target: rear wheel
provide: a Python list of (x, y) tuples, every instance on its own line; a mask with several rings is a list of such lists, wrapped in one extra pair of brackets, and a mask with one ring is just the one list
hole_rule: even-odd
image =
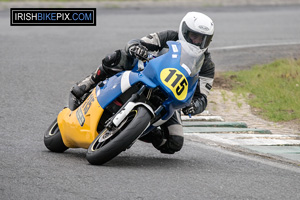
[(89, 163), (95, 165), (99, 165), (103, 164), (107, 162), (128, 148), (140, 135), (148, 126), (152, 117), (146, 108), (142, 106), (140, 106), (131, 111), (121, 124), (113, 130), (104, 129), (96, 138), (89, 147), (86, 157)]
[(65, 146), (62, 139), (60, 131), (58, 126), (57, 119), (55, 119), (46, 131), (44, 135), (44, 143), (47, 148), (51, 151), (56, 152), (63, 152), (69, 148)]

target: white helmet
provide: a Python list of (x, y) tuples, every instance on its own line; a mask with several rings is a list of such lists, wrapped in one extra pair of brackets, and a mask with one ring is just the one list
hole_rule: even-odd
[(209, 45), (212, 39), (214, 32), (214, 24), (212, 20), (209, 17), (202, 13), (196, 12), (188, 12), (183, 18), (180, 24), (179, 29), (179, 39), (200, 47), (200, 49), (206, 49)]

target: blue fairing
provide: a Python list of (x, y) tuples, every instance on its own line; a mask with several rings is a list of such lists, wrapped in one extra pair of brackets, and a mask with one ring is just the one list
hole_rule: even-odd
[[(181, 44), (177, 42), (168, 42), (169, 50), (167, 53), (150, 61), (147, 63), (145, 63), (145, 67), (143, 71), (137, 71), (137, 63), (132, 71), (127, 71), (121, 72), (105, 81), (103, 86), (99, 87), (97, 85), (96, 92), (98, 101), (101, 107), (104, 108), (133, 85), (139, 82), (143, 83), (149, 88), (160, 87), (163, 92), (169, 97), (163, 104), (167, 113), (162, 119), (168, 119), (173, 114), (175, 110), (185, 107), (189, 104), (193, 96), (198, 80), (197, 76), (190, 77), (190, 71), (185, 67), (181, 66), (180, 62), (181, 54)], [(164, 72), (170, 73), (168, 71), (176, 73), (173, 78), (171, 82), (174, 82), (174, 86), (168, 85), (166, 80), (169, 78), (164, 76)], [(176, 96), (176, 94), (181, 94), (182, 89), (187, 89), (186, 94), (183, 98)], [(181, 83), (176, 81), (176, 76), (178, 80), (183, 80)], [(162, 72), (165, 68), (166, 70)]]
[(147, 78), (140, 73), (129, 71), (123, 71), (125, 72), (121, 72), (114, 76), (108, 79), (103, 82), (104, 85), (100, 87), (98, 85), (96, 89), (97, 99), (101, 107), (104, 108), (108, 105), (115, 99), (123, 93), (133, 85), (139, 82), (142, 82), (150, 88), (153, 88), (157, 86)]
[[(142, 73), (144, 76), (148, 77), (151, 81), (155, 83), (159, 86), (168, 94), (169, 98), (165, 101), (163, 105), (168, 112), (162, 119), (168, 119), (173, 114), (175, 110), (182, 108), (190, 104), (192, 98), (197, 85), (198, 80), (198, 76), (191, 77), (188, 73), (188, 71), (180, 65), (180, 61), (181, 45), (177, 42), (172, 42), (168, 42), (169, 49), (168, 53), (161, 56), (150, 61), (148, 65), (147, 65)], [(162, 81), (160, 76), (162, 71), (167, 68), (174, 68), (180, 71), (186, 78), (188, 82), (188, 92), (186, 96), (183, 100), (179, 100), (174, 96), (172, 92)], [(176, 45), (175, 49), (171, 46)]]

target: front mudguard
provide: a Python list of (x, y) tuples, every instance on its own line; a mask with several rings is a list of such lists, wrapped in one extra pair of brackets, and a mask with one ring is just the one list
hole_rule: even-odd
[(153, 109), (148, 105), (144, 103), (140, 102), (130, 102), (117, 114), (116, 114), (112, 121), (113, 123), (116, 127), (119, 126), (119, 125), (133, 109), (134, 107), (141, 106), (145, 107), (152, 115), (153, 118), (155, 115)]

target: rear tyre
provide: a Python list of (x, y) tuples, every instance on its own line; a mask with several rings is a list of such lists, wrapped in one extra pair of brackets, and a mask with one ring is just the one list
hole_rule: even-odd
[(131, 111), (121, 124), (115, 130), (111, 130), (105, 129), (96, 137), (89, 147), (87, 152), (86, 157), (89, 163), (95, 165), (100, 165), (105, 163), (115, 157), (123, 151), (125, 151), (140, 135), (148, 126), (150, 124), (151, 116), (148, 110), (144, 107), (140, 106)]
[(62, 139), (60, 131), (58, 126), (57, 119), (55, 119), (46, 131), (44, 135), (44, 143), (45, 145), (50, 151), (57, 152), (61, 153), (68, 149), (69, 148), (65, 146)]

